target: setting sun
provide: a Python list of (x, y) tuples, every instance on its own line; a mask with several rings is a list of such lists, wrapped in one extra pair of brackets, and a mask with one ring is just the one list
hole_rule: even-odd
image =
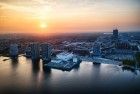
[(40, 28), (47, 28), (47, 24), (45, 23), (41, 23), (40, 26)]
[(0, 34), (3, 33), (35, 33), (33, 32), (42, 33), (52, 33), (57, 34), (66, 32), (71, 33), (75, 33), (75, 32), (79, 33), (84, 32), (103, 32), (110, 31), (110, 28), (112, 28), (115, 26), (113, 25), (118, 26), (121, 31), (139, 31), (140, 29), (139, 14), (140, 16), (139, 8), (140, 0), (0, 0)]

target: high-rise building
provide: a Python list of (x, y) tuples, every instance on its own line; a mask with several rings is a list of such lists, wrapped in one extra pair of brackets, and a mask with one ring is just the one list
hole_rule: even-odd
[(118, 29), (114, 29), (113, 32), (113, 36), (116, 40), (118, 37)]
[(51, 45), (47, 43), (43, 43), (42, 45), (41, 43), (41, 53), (42, 59), (45, 63), (45, 61), (50, 61), (51, 59), (52, 50), (52, 46)]
[(16, 44), (12, 44), (11, 43), (9, 52), (11, 57), (15, 57), (18, 56), (18, 45)]
[(40, 51), (39, 44), (37, 43), (32, 43), (30, 44), (31, 50), (31, 59), (34, 60), (39, 60), (40, 56)]
[(30, 45), (27, 45), (25, 52), (26, 53), (26, 57), (30, 58), (31, 56), (31, 49)]

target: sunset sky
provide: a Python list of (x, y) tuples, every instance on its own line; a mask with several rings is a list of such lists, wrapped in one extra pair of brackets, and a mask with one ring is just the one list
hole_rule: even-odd
[(122, 31), (140, 31), (140, 0), (0, 0), (0, 34), (5, 33), (40, 33), (38, 34), (61, 33), (82, 32), (93, 32), (110, 31), (114, 28), (117, 27)]

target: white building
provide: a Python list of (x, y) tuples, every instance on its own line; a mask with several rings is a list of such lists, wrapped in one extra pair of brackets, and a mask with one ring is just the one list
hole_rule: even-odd
[(64, 61), (68, 61), (72, 59), (73, 59), (74, 55), (71, 53), (61, 52), (63, 53), (58, 54), (56, 57), (56, 58), (61, 60)]
[(16, 44), (11, 44), (10, 47), (10, 51), (9, 49), (10, 56), (14, 57), (13, 56), (15, 57), (16, 56), (18, 56), (18, 45)]

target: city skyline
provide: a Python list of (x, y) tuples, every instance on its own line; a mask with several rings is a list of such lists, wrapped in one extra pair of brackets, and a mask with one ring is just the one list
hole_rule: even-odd
[(121, 31), (139, 31), (140, 29), (140, 24), (139, 20), (140, 12), (139, 7), (140, 9), (140, 1), (138, 0), (29, 0), (31, 1), (25, 0), (0, 0), (0, 34), (5, 33), (30, 33), (45, 34), (49, 34), (66, 33), (76, 32), (80, 33), (91, 32), (111, 31), (113, 27), (114, 28), (118, 27)]
[[(113, 94), (124, 94), (139, 93), (140, 87), (139, 88), (140, 78), (140, 32), (125, 32), (121, 33), (118, 29), (113, 29), (111, 33), (88, 33), (70, 34), (64, 35), (66, 34), (61, 34), (58, 36), (52, 36), (42, 37), (34, 36), (27, 34), (0, 34), (0, 80), (0, 94), (18, 94), (26, 94), (30, 93), (37, 94), (43, 93), (52, 94), (83, 94), (81, 93), (90, 94), (106, 93)], [(45, 24), (40, 27), (45, 28)]]

